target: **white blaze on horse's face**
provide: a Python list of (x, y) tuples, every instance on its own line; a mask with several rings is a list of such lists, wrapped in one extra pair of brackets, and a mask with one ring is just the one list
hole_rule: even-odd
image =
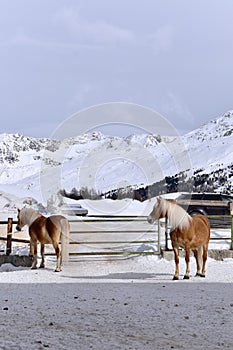
[(16, 230), (19, 231), (21, 231), (22, 227), (26, 225), (22, 223), (21, 220), (21, 213), (20, 209), (18, 209), (18, 213), (17, 218), (18, 221), (17, 222)]
[(153, 224), (155, 220), (154, 219), (151, 214), (147, 217), (147, 219), (148, 223)]
[(161, 211), (159, 207), (160, 199), (158, 196), (157, 201), (153, 207), (152, 211), (147, 218), (148, 223), (152, 224), (161, 217)]

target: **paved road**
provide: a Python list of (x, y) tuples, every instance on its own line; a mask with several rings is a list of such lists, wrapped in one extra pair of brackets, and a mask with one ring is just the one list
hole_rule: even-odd
[(233, 299), (232, 284), (214, 283), (175, 283), (99, 283), (29, 284), (1, 284), (0, 293), (1, 332), (0, 349), (48, 349), (52, 350), (69, 349), (77, 349), (81, 350), (92, 349), (99, 350), (122, 349), (127, 350), (188, 349), (232, 349), (233, 340), (232, 325)]

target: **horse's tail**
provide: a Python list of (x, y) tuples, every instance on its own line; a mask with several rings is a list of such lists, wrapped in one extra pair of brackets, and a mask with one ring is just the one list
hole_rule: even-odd
[(68, 220), (65, 217), (61, 219), (61, 247), (62, 261), (63, 263), (68, 261), (69, 259), (69, 239), (70, 225)]

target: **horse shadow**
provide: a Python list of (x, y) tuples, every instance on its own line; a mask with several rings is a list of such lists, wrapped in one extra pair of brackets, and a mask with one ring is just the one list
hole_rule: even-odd
[(146, 281), (144, 282), (149, 281), (158, 280), (158, 278), (165, 278), (166, 280), (171, 278), (172, 274), (166, 273), (155, 273), (157, 274), (151, 273), (141, 273), (131, 272), (127, 272), (125, 273), (110, 273), (106, 275), (93, 276), (71, 276), (63, 275), (64, 278), (70, 278), (86, 280), (104, 280), (102, 279), (111, 280), (125, 280)]

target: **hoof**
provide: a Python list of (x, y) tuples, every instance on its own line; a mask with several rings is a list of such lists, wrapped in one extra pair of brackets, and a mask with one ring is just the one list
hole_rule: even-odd
[(179, 277), (175, 275), (173, 276), (173, 280), (179, 280)]
[(39, 268), (45, 268), (45, 265), (40, 265)]
[(54, 272), (61, 272), (62, 271), (61, 267), (60, 269), (56, 268)]
[(196, 272), (196, 277), (200, 277), (205, 278), (205, 274), (197, 273)]
[(31, 269), (32, 270), (36, 270), (38, 268), (36, 266), (32, 266)]
[(187, 275), (184, 275), (184, 278), (182, 279), (189, 279), (191, 278)]

